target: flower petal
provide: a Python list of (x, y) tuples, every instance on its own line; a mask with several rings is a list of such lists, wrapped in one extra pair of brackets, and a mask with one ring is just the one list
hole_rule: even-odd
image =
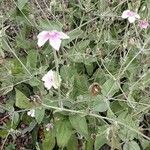
[(129, 17), (128, 12), (129, 14), (130, 10), (127, 10), (123, 11), (121, 18), (122, 17), (124, 19), (128, 18)]
[(59, 32), (59, 38), (62, 39), (69, 39), (70, 37), (66, 34), (62, 32)]
[(31, 111), (31, 117), (35, 117), (35, 110), (33, 108)]
[(31, 114), (30, 110), (29, 112), (28, 110), (27, 115), (30, 116)]
[(52, 88), (52, 83), (48, 81), (44, 82), (45, 89), (46, 87), (48, 91), (49, 90)]
[(42, 81), (44, 81), (44, 85), (48, 90), (52, 88), (54, 80), (53, 77), (54, 79), (53, 75), (53, 71), (51, 69), (48, 73), (43, 76)]
[(140, 18), (139, 14), (135, 13), (135, 17), (138, 19), (140, 19)]
[(128, 21), (131, 23), (135, 22), (136, 18), (134, 17), (128, 17)]
[(53, 86), (56, 90), (60, 85), (61, 81), (61, 78), (59, 74), (57, 74), (57, 72), (50, 70), (51, 71), (47, 71), (49, 72), (43, 76), (42, 81), (44, 81), (44, 85), (49, 91)]
[(57, 38), (59, 37), (53, 37), (55, 38), (50, 38), (49, 42), (52, 47), (56, 50), (59, 51), (61, 43), (61, 39)]
[(49, 34), (49, 31), (43, 31), (39, 33), (37, 37), (38, 39), (41, 38), (46, 35)]
[(145, 20), (140, 20), (139, 23), (139, 27), (142, 29), (147, 29), (149, 25), (149, 22)]
[(46, 81), (45, 82), (50, 78), (53, 76), (53, 71), (51, 70), (46, 73), (48, 74), (46, 74), (42, 77), (42, 81)]
[(43, 46), (49, 38), (49, 32), (47, 31), (43, 31), (39, 33), (37, 37), (38, 39), (38, 43), (37, 43), (39, 47)]

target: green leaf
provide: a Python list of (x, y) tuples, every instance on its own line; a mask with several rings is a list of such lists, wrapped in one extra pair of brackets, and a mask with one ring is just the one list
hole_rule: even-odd
[(43, 30), (47, 30), (51, 31), (52, 30), (56, 30), (61, 31), (62, 27), (62, 24), (59, 22), (53, 21), (41, 20), (39, 21), (39, 25)]
[(13, 84), (9, 86), (6, 86), (8, 87), (1, 91), (3, 92), (1, 93), (0, 94), (3, 95), (1, 94), (5, 95), (11, 91), (13, 90)]
[[(11, 72), (13, 76), (23, 74), (24, 72), (24, 70), (22, 66), (18, 60), (15, 59), (11, 61)], [(23, 60), (22, 59), (22, 61), (23, 61)]]
[(72, 127), (68, 119), (67, 121), (65, 118), (65, 120), (61, 120), (57, 121), (55, 126), (56, 128), (56, 135), (57, 143), (59, 147), (65, 147), (67, 144), (71, 136), (73, 131), (72, 132)]
[(16, 94), (16, 100), (15, 105), (18, 107), (23, 109), (27, 108), (31, 108), (32, 106), (32, 104), (31, 104), (29, 99), (20, 91), (16, 89), (15, 88)]
[(32, 50), (28, 52), (27, 61), (27, 67), (34, 68), (36, 68), (37, 58), (37, 52), (34, 50)]
[(99, 68), (94, 72), (93, 77), (97, 83), (98, 82), (101, 86), (102, 85), (105, 83), (107, 74), (105, 74), (103, 70), (100, 68)]
[(141, 139), (140, 140), (141, 146), (142, 146), (144, 150), (149, 150), (150, 148), (150, 144), (149, 140), (143, 138)]
[(74, 135), (73, 134), (68, 142), (67, 147), (66, 145), (67, 149), (68, 150), (77, 150), (78, 145), (78, 141), (76, 136)]
[(40, 108), (36, 108), (35, 111), (35, 118), (39, 125), (41, 123), (44, 117), (45, 113), (45, 109)]
[(15, 111), (13, 114), (12, 118), (13, 124), (17, 125), (16, 124), (18, 123), (19, 119), (19, 113)]
[[(28, 83), (33, 87), (36, 86), (40, 86), (41, 81), (36, 78), (38, 77), (34, 77), (30, 80), (29, 81)], [(43, 83), (42, 82), (42, 84), (43, 84)]]
[(107, 144), (107, 140), (105, 136), (101, 135), (97, 135), (96, 138), (94, 146), (95, 150), (99, 150), (106, 142)]
[(123, 150), (141, 150), (138, 144), (134, 141), (128, 141), (130, 142), (126, 142), (123, 146)]
[(74, 115), (70, 115), (69, 118), (69, 119), (72, 125), (76, 130), (77, 132), (86, 137), (88, 136), (88, 126), (86, 120), (87, 119), (83, 116), (77, 115), (78, 114)]
[(86, 144), (85, 150), (92, 150), (93, 148), (94, 142), (95, 141), (91, 139), (87, 141)]
[(24, 6), (25, 6), (28, 1), (29, 0), (18, 0), (18, 7), (21, 11), (22, 10)]
[(5, 147), (5, 150), (16, 150), (16, 148), (15, 144), (11, 144), (11, 142), (9, 145)]
[[(30, 49), (34, 48), (35, 43), (34, 42), (34, 41), (27, 40), (25, 37), (22, 36), (26, 34), (25, 33), (21, 33), (17, 35), (15, 39), (16, 39), (16, 42), (17, 48), (26, 49)], [(27, 31), (26, 30), (26, 32), (27, 32)], [(35, 51), (35, 50), (34, 49), (34, 51)]]
[(7, 136), (8, 132), (7, 130), (0, 129), (0, 136), (1, 138), (5, 138)]
[(101, 91), (104, 96), (108, 96), (107, 95), (111, 97), (112, 96), (119, 90), (119, 86), (117, 85), (116, 81), (112, 79), (108, 79), (102, 86), (102, 91)]
[(89, 40), (83, 40), (79, 42), (74, 46), (74, 49), (79, 52), (85, 52), (90, 42)]
[(92, 63), (88, 64), (85, 64), (85, 67), (88, 74), (89, 75), (91, 76), (93, 72), (93, 70), (94, 68)]
[[(135, 122), (134, 118), (131, 117), (133, 116), (126, 111), (122, 111), (119, 115), (117, 119), (117, 121), (121, 122), (126, 125), (133, 129), (138, 131), (139, 129), (138, 125), (138, 121), (136, 120)], [(130, 130), (126, 127), (125, 126), (121, 128), (123, 129), (118, 131), (118, 136), (124, 141), (127, 139), (134, 140), (132, 139), (137, 138), (137, 133), (135, 131), (131, 130)]]
[(102, 112), (106, 111), (109, 107), (110, 102), (107, 100), (105, 99), (107, 98), (102, 97), (104, 96), (99, 95), (94, 98), (96, 100), (93, 102), (93, 106), (92, 106), (94, 111)]
[[(118, 101), (112, 101), (114, 102), (110, 103), (111, 110), (118, 116), (123, 109), (123, 108)], [(107, 116), (110, 117), (109, 115), (110, 115), (108, 112)]]
[(88, 90), (89, 85), (88, 80), (86, 76), (82, 76), (76, 75), (74, 81), (74, 85), (71, 95), (72, 93), (73, 98), (74, 97), (85, 94), (89, 91)]
[(45, 131), (45, 137), (43, 141), (42, 146), (44, 150), (52, 150), (54, 148), (55, 144), (55, 133), (53, 129), (49, 131)]
[(71, 82), (69, 81), (73, 80), (74, 76), (77, 75), (77, 69), (75, 67), (71, 66), (63, 65), (60, 70), (60, 74), (63, 80), (67, 81), (65, 82)]
[(74, 30), (67, 33), (67, 34), (70, 38), (68, 40), (64, 40), (62, 43), (63, 46), (67, 45), (69, 43), (73, 40), (77, 38), (84, 33), (83, 32), (83, 31), (79, 29), (78, 30)]
[(99, 126), (98, 129), (98, 135), (97, 133), (94, 145), (95, 150), (99, 150), (106, 142), (107, 144), (107, 137), (106, 139), (107, 136), (106, 131), (107, 133), (108, 126), (104, 125), (105, 126)]

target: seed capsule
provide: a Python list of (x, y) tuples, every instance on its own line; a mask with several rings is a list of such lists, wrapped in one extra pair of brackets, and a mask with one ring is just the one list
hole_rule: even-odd
[(99, 84), (95, 82), (96, 83), (91, 84), (89, 88), (90, 93), (94, 96), (95, 96), (101, 93), (101, 88)]

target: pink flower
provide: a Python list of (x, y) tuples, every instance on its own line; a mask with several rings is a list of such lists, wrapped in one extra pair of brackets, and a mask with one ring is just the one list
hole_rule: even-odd
[(63, 39), (69, 39), (69, 36), (62, 32), (56, 31), (57, 30), (53, 30), (51, 31), (43, 31), (39, 33), (37, 37), (38, 39), (38, 43), (37, 43), (39, 47), (43, 46), (46, 42), (48, 39), (50, 44), (56, 51), (57, 49), (57, 52), (60, 48), (62, 38)]
[(122, 14), (121, 18), (122, 17), (124, 19), (128, 18), (128, 21), (131, 23), (135, 22), (136, 19), (140, 19), (140, 16), (136, 13), (132, 11), (129, 10), (125, 10)]
[(149, 25), (148, 21), (144, 20), (140, 20), (139, 23), (139, 27), (142, 29), (147, 29)]
[(56, 90), (60, 85), (61, 81), (61, 79), (60, 75), (57, 74), (57, 72), (50, 70), (51, 71), (47, 71), (49, 72), (43, 76), (42, 81), (44, 81), (44, 85), (49, 91), (53, 86)]

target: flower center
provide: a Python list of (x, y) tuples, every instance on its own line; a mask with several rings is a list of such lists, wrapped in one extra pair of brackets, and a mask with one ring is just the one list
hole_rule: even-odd
[(59, 34), (58, 32), (53, 31), (49, 33), (50, 37), (53, 38), (57, 38)]
[(52, 84), (53, 81), (53, 78), (51, 77), (50, 76), (49, 80)]
[(130, 17), (136, 16), (135, 15), (135, 13), (131, 11), (126, 14)]

